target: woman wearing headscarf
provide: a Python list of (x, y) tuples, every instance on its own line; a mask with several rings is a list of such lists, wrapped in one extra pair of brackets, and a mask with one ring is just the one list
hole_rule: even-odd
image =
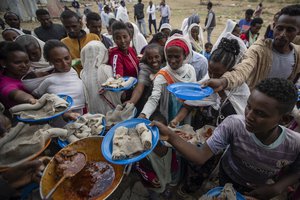
[(27, 74), (23, 77), (22, 78), (21, 80), (24, 86), (27, 90), (31, 92), (37, 88), (43, 80), (47, 78), (47, 75), (49, 75), (53, 69), (53, 65), (52, 67), (44, 58), (43, 54), (43, 50), (45, 43), (39, 39), (34, 36), (30, 35), (21, 35), (16, 38), (15, 42), (22, 46), (26, 51), (28, 55), (30, 62), (31, 67)]
[(5, 28), (2, 32), (2, 36), (5, 41), (14, 41), (18, 36), (23, 35), (25, 34), (22, 31), (15, 28)]
[(127, 22), (126, 24), (129, 29), (133, 34), (132, 35), (132, 45), (136, 51), (137, 55), (141, 54), (142, 49), (146, 46), (147, 46), (148, 42), (147, 41), (143, 35), (139, 30), (136, 24), (131, 22)]
[(120, 97), (121, 93), (118, 93), (107, 91), (99, 95), (99, 91), (102, 89), (101, 84), (105, 82), (108, 78), (113, 77), (113, 72), (111, 66), (106, 64), (108, 60), (108, 51), (101, 41), (90, 41), (81, 51), (81, 58), (83, 69), (81, 72), (80, 76), (84, 84), (85, 94), (88, 106), (88, 112), (93, 114), (97, 113), (106, 114), (109, 110), (113, 109), (115, 105), (121, 104)]
[(182, 23), (181, 30), (183, 31), (183, 35), (186, 35), (188, 32), (188, 30), (191, 24), (195, 24), (194, 23), (199, 25), (200, 23), (200, 18), (198, 14), (194, 14), (189, 17), (184, 19)]
[(191, 43), (192, 47), (192, 49), (198, 53), (202, 52), (204, 49), (204, 41), (202, 28), (198, 25), (198, 24), (195, 23), (191, 24), (188, 30), (188, 37)]
[(154, 84), (153, 88), (152, 93), (144, 107), (139, 117), (149, 118), (154, 112), (157, 108), (159, 103), (159, 110), (164, 117), (168, 120), (174, 117), (181, 106), (181, 103), (175, 99), (173, 95), (168, 92), (167, 87), (170, 84), (178, 82), (196, 82), (196, 75), (194, 67), (186, 63), (191, 59), (192, 55), (192, 48), (190, 42), (182, 36), (178, 34), (176, 34), (170, 37), (165, 46), (164, 49), (165, 56), (167, 60), (167, 66), (161, 69), (157, 74), (154, 80)]
[(240, 36), (240, 28), (238, 24), (230, 19), (228, 19), (226, 24), (225, 28), (221, 34), (218, 38), (216, 42), (213, 47), (211, 52), (212, 52), (217, 49), (218, 46), (222, 38), (232, 39), (236, 39), (237, 40), (240, 47), (240, 51), (239, 55), (238, 55), (236, 60), (236, 64), (240, 62), (245, 52), (246, 52), (247, 48), (244, 42), (240, 39), (239, 34)]
[(159, 30), (159, 32), (165, 33), (164, 34), (168, 37), (170, 37), (170, 32), (171, 34), (172, 29), (171, 25), (169, 23), (165, 23), (163, 24), (162, 24)]
[(48, 62), (44, 59), (43, 53), (43, 49), (45, 44), (46, 43), (36, 37), (31, 35), (21, 35), (17, 37), (15, 41), (16, 42), (26, 49), (28, 55), (31, 63), (31, 67), (33, 71), (46, 71), (54, 68), (52, 66), (50, 67)]

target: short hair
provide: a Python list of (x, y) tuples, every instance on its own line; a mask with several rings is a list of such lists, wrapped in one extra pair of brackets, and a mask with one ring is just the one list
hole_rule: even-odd
[(263, 80), (258, 84), (255, 87), (255, 89), (264, 94), (272, 98), (273, 98), (280, 103), (279, 111), (281, 114), (285, 114), (292, 111), (297, 101), (298, 97), (298, 91), (294, 84), (292, 82), (285, 79), (279, 78), (270, 78)]
[(167, 35), (166, 34), (161, 32), (157, 32), (157, 33), (152, 36), (154, 37), (150, 40), (149, 44), (159, 42), (157, 41), (164, 39), (162, 38), (166, 38), (167, 40)]
[(121, 30), (125, 30), (127, 31), (129, 35), (131, 35), (130, 31), (126, 24), (120, 21), (117, 21), (113, 23), (112, 26), (112, 33), (113, 35), (115, 31)]
[(212, 6), (213, 8), (213, 3), (212, 2), (208, 2), (207, 6), (211, 8)]
[(9, 55), (13, 52), (17, 51), (21, 51), (27, 54), (27, 53), (24, 47), (23, 47), (19, 44), (15, 42), (10, 41), (6, 41), (6, 44), (3, 44), (3, 45), (0, 52), (0, 58), (4, 60), (8, 58)]
[(250, 26), (255, 26), (257, 24), (263, 24), (263, 19), (258, 17), (259, 18), (255, 18), (251, 21)]
[(108, 26), (111, 27), (112, 27), (112, 26), (117, 20), (115, 18), (111, 18), (110, 20), (109, 18)]
[(50, 15), (48, 11), (45, 9), (37, 9), (35, 13), (36, 13), (36, 16), (46, 15)]
[(213, 44), (209, 42), (208, 42), (206, 43), (205, 44), (205, 48), (208, 48), (213, 46)]
[(45, 44), (43, 50), (43, 52), (44, 50), (43, 55), (46, 61), (49, 61), (50, 57), (50, 51), (55, 48), (60, 47), (66, 48), (69, 52), (69, 48), (62, 42), (58, 40), (52, 39), (50, 40), (48, 40)]
[(245, 12), (246, 15), (251, 15), (251, 17), (254, 13), (254, 10), (252, 9), (247, 9)]
[(79, 22), (81, 18), (79, 17), (81, 16), (79, 16), (74, 12), (70, 10), (66, 10), (62, 12), (60, 16), (60, 19), (63, 20), (69, 19), (73, 17), (75, 17)]
[(170, 33), (170, 37), (175, 34), (178, 34), (183, 35), (183, 31), (178, 29), (173, 29)]
[(240, 51), (240, 47), (238, 42), (236, 39), (232, 39), (222, 38), (217, 48), (212, 52), (210, 60), (213, 62), (219, 62), (224, 65), (227, 69), (228, 70), (232, 68), (235, 64), (237, 55), (239, 55)]
[(281, 15), (296, 16), (300, 16), (300, 4), (293, 4), (295, 5), (290, 5), (283, 8), (281, 10), (279, 13), (279, 18)]
[(87, 22), (92, 20), (99, 21), (100, 20), (101, 22), (101, 18), (99, 14), (95, 12), (91, 12), (86, 15), (86, 20)]
[(140, 62), (143, 63), (148, 64), (147, 61), (146, 57), (147, 55), (147, 51), (153, 49), (158, 49), (162, 60), (161, 59), (162, 64), (165, 60), (164, 54), (164, 50), (163, 47), (156, 43), (152, 43), (150, 44), (149, 44), (145, 47), (143, 55), (143, 57), (142, 57)]
[(20, 19), (19, 15), (16, 14), (16, 13), (9, 11), (5, 13), (4, 16), (3, 16), (6, 21), (9, 14), (10, 15), (15, 15), (18, 19), (19, 21)]

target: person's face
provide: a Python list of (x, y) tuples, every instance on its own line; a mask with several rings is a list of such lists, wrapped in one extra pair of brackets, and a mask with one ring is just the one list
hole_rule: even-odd
[(252, 25), (250, 29), (252, 33), (253, 34), (258, 34), (260, 29), (261, 29), (262, 25), (263, 24), (259, 24), (257, 23), (253, 26)]
[(50, 15), (46, 14), (47, 15), (43, 15), (37, 16), (38, 21), (40, 22), (42, 27), (45, 28), (50, 28), (52, 24), (52, 21)]
[(69, 37), (72, 38), (78, 38), (80, 36), (80, 32), (82, 28), (82, 24), (81, 20), (79, 20), (75, 17), (71, 17), (71, 18), (63, 20), (62, 21), (63, 24), (66, 30)]
[(20, 29), (20, 21), (18, 17), (14, 14), (8, 14), (6, 17), (5, 22), (12, 28)]
[(41, 49), (39, 45), (35, 44), (32, 44), (26, 47), (26, 48), (30, 61), (34, 62), (38, 62), (41, 58)]
[(290, 42), (292, 42), (296, 36), (296, 35), (300, 33), (300, 18), (296, 16), (281, 15), (278, 19), (277, 23), (275, 24), (274, 31), (274, 45), (277, 47), (283, 47), (290, 44)]
[(162, 7), (163, 6), (165, 6), (165, 1), (163, 0), (161, 2)]
[(125, 29), (120, 29), (122, 30), (117, 30), (113, 32), (113, 39), (116, 44), (121, 51), (127, 51), (130, 44), (131, 38), (127, 30)]
[(236, 25), (232, 32), (232, 34), (236, 36), (236, 37), (240, 37), (240, 29), (239, 25)]
[(87, 26), (90, 31), (90, 33), (95, 33), (93, 34), (99, 35), (101, 34), (102, 24), (101, 20), (90, 20), (87, 24)]
[(27, 73), (30, 67), (30, 63), (28, 55), (25, 52), (21, 51), (14, 51), (9, 54), (6, 60), (3, 60), (3, 66), (5, 66), (5, 70), (6, 70), (15, 77), (20, 79), (22, 77)]
[(251, 132), (261, 136), (267, 133), (278, 125), (282, 118), (282, 114), (280, 114), (279, 110), (279, 106), (280, 106), (279, 102), (273, 98), (270, 97), (255, 89), (254, 89), (251, 94), (247, 102), (247, 105), (245, 109), (245, 119), (246, 129)]
[(199, 27), (196, 26), (192, 28), (191, 31), (191, 36), (192, 36), (194, 40), (200, 40), (198, 39), (199, 33)]
[(165, 28), (160, 31), (165, 34), (165, 36), (166, 34), (168, 38), (170, 35), (171, 30), (167, 28)]
[(152, 0), (151, 2), (150, 0), (149, 5), (152, 6), (153, 4)]
[(146, 61), (152, 68), (158, 70), (156, 69), (160, 69), (162, 62), (162, 58), (160, 54), (159, 49), (155, 48), (150, 48), (152, 49), (147, 49), (145, 53), (146, 53)]
[(184, 51), (183, 49), (177, 46), (170, 46), (172, 47), (168, 47), (166, 50), (167, 61), (170, 67), (174, 70), (176, 70), (180, 68), (181, 67), (186, 56), (185, 57)]
[(6, 31), (2, 34), (4, 40), (7, 41), (15, 41), (15, 40), (19, 35), (20, 34), (12, 30), (8, 30)]
[(245, 14), (245, 17), (246, 21), (250, 21), (252, 17), (253, 16), (249, 14)]
[(131, 38), (133, 38), (134, 33), (134, 29), (133, 25), (129, 22), (127, 22), (126, 25), (128, 28), (129, 29)]
[(160, 39), (159, 38), (158, 42), (160, 46), (164, 47), (166, 43), (167, 39), (168, 38), (164, 37)]
[(72, 60), (71, 56), (68, 50), (69, 49), (67, 49), (63, 47), (54, 47), (49, 53), (49, 63), (52, 64), (57, 72), (69, 72), (71, 68)]
[(212, 49), (213, 46), (209, 45), (211, 46), (206, 47), (205, 50), (207, 53), (210, 53)]
[(221, 63), (217, 62), (209, 61), (208, 73), (211, 79), (212, 78), (220, 78), (227, 70), (225, 66)]

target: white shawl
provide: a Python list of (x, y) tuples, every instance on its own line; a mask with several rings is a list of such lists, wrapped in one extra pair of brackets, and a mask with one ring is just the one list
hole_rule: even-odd
[[(105, 82), (108, 78), (113, 77), (112, 67), (105, 64), (108, 60), (108, 51), (102, 42), (98, 41), (90, 41), (81, 51), (81, 58), (83, 69), (81, 72), (80, 76), (85, 86), (85, 91), (88, 107), (88, 111), (93, 114), (98, 113), (105, 114), (112, 109), (110, 106), (99, 93), (99, 90), (101, 90), (101, 84)], [(111, 102), (114, 106), (121, 104), (120, 97), (121, 93), (117, 93), (106, 91), (102, 95)]]
[[(204, 53), (203, 49), (204, 51), (205, 47), (204, 49), (204, 42), (203, 31), (202, 29), (198, 24), (194, 23), (193, 24), (192, 23), (188, 29), (188, 38), (190, 41), (193, 47), (194, 47), (196, 52), (200, 53), (202, 51)], [(199, 31), (198, 40), (197, 42), (193, 37), (192, 38), (191, 31), (193, 27), (199, 27)]]
[(134, 32), (132, 40), (133, 46), (135, 49), (137, 54), (140, 54), (142, 49), (148, 44), (147, 40), (145, 38), (140, 32), (138, 28), (135, 23), (130, 22), (132, 25), (134, 29)]
[(240, 62), (243, 56), (247, 49), (247, 48), (244, 42), (238, 37), (237, 37), (231, 33), (234, 29), (237, 23), (233, 21), (230, 19), (228, 19), (226, 25), (226, 26), (222, 33), (217, 40), (215, 44), (214, 44), (211, 52), (212, 52), (217, 49), (218, 46), (222, 38), (232, 39), (236, 39), (238, 42), (240, 47), (240, 51), (239, 55), (238, 55), (236, 60), (236, 64)]

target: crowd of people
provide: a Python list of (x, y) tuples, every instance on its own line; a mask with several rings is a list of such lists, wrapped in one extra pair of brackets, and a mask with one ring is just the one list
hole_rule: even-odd
[[(217, 24), (217, 18), (211, 1), (207, 5), (207, 19), (201, 28), (199, 14), (194, 14), (185, 18), (180, 29), (175, 29), (170, 25), (171, 11), (165, 0), (156, 5), (150, 0), (147, 9), (141, 0), (134, 5), (133, 17), (136, 22), (130, 22), (125, 1), (105, 1), (97, 0), (99, 12), (94, 12), (90, 9), (85, 9), (82, 15), (74, 3), (74, 10), (67, 8), (60, 15), (61, 24), (53, 23), (49, 12), (45, 9), (37, 9), (35, 14), (41, 25), (31, 30), (26, 30), (21, 27), (21, 19), (17, 14), (9, 11), (4, 14), (5, 28), (2, 32), (2, 36), (5, 41), (0, 42), (0, 100), (1, 104), (0, 125), (1, 136), (5, 135), (11, 127), (17, 123), (8, 110), (15, 105), (26, 103), (35, 104), (40, 97), (47, 93), (70, 95), (74, 101), (71, 110), (64, 114), (62, 122), (50, 125), (59, 127), (85, 113), (98, 113), (105, 114), (120, 104), (133, 103), (137, 109), (136, 117), (150, 119), (153, 125), (159, 128), (161, 139), (171, 144), (173, 149), (159, 142), (152, 153), (144, 159), (134, 164), (134, 172), (140, 175), (140, 179), (149, 192), (149, 199), (158, 199), (162, 196), (166, 199), (172, 199), (170, 190), (177, 184), (178, 193), (184, 200), (197, 191), (216, 169), (220, 186), (230, 183), (248, 199), (265, 200), (281, 195), (285, 199), (295, 200), (300, 198), (300, 136), (299, 132), (300, 114), (297, 106), (300, 71), (300, 4), (290, 5), (274, 12), (274, 22), (269, 25), (263, 37), (259, 37), (259, 32), (264, 22), (262, 18), (263, 4), (259, 4), (256, 10), (249, 9), (245, 10), (245, 18), (238, 22), (228, 19), (225, 28), (214, 44), (211, 40), (211, 35)], [(42, 162), (32, 161), (24, 165), (0, 174), (0, 199), (9, 199), (17, 194), (16, 190), (32, 181), (33, 174), (37, 173)], [(179, 100), (167, 90), (167, 85), (182, 83), (199, 83), (202, 87), (209, 86), (214, 89), (214, 93), (203, 100)], [(198, 146), (185, 141), (172, 130), (188, 123), (195, 131), (209, 125), (215, 128), (213, 134)], [(139, 81), (133, 89), (121, 93), (106, 91), (101, 86), (109, 77), (119, 78), (124, 76), (135, 77)], [(158, 12), (161, 17), (158, 27), (156, 21)], [(148, 29), (144, 19), (148, 19)], [(26, 172), (30, 169), (31, 177)], [(203, 38), (207, 31), (207, 39)], [(17, 172), (18, 177), (12, 175)]]

